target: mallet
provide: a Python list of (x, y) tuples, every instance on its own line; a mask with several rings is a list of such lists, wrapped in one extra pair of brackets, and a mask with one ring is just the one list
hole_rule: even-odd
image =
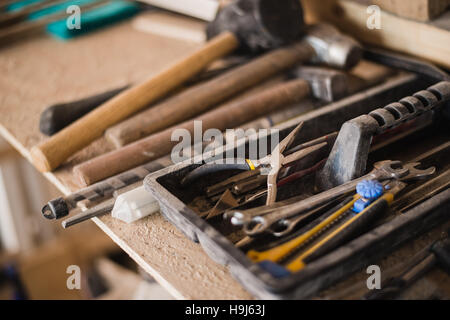
[(281, 2), (276, 0), (240, 0), (224, 8), (208, 28), (207, 34), (214, 37), (202, 48), (148, 80), (121, 93), (67, 127), (42, 143), (32, 148), (31, 153), (33, 164), (41, 171), (50, 171), (56, 168), (72, 155), (102, 135), (104, 130), (147, 106), (156, 100), (166, 95), (201, 71), (212, 62), (230, 53), (239, 47), (256, 51), (268, 49), (293, 41), (301, 34), (303, 22), (301, 4), (296, 0), (285, 0)]
[[(190, 97), (189, 108), (186, 108), (186, 97), (182, 94), (177, 97), (178, 102), (163, 108), (154, 107), (148, 111), (158, 110), (153, 115), (154, 119), (149, 118), (152, 122), (153, 127), (158, 127), (158, 131), (191, 118), (207, 109), (204, 103), (204, 96), (214, 99), (226, 92), (238, 93), (243, 86), (250, 87), (251, 83), (255, 84), (276, 74), (293, 65), (297, 62), (315, 61), (332, 66), (347, 69), (357, 64), (361, 57), (361, 47), (352, 39), (339, 33), (334, 27), (324, 24), (308, 27), (308, 35), (301, 41), (288, 47), (275, 50), (264, 55), (244, 65), (202, 85), (201, 92), (203, 96), (197, 94)], [(83, 184), (88, 185), (95, 182), (149, 161), (162, 152), (163, 148), (154, 143), (142, 143), (146, 139), (142, 139), (118, 150), (90, 160), (74, 168), (74, 172), (79, 176)], [(170, 148), (169, 140), (165, 146)], [(140, 121), (146, 121), (143, 117)], [(190, 90), (199, 90), (195, 88)]]
[[(272, 87), (239, 99), (231, 101), (194, 119), (202, 122), (202, 129), (205, 130), (214, 128), (223, 131), (229, 128), (234, 128), (255, 118), (298, 102), (312, 95), (320, 99), (326, 99), (337, 96), (342, 97), (346, 92), (346, 88), (339, 85), (340, 82), (345, 82), (345, 74), (319, 68), (305, 68), (305, 72), (301, 72), (305, 79), (296, 79), (276, 85)], [(137, 141), (122, 148), (92, 159), (73, 168), (79, 182), (83, 185), (88, 185), (167, 154), (168, 154), (177, 143), (170, 140), (175, 129), (183, 129), (189, 131), (191, 135), (194, 134), (194, 120), (189, 120)]]
[[(58, 103), (52, 105), (47, 108), (41, 113), (39, 127), (40, 131), (45, 135), (50, 136), (56, 133), (91, 111), (98, 107), (105, 102), (131, 86), (133, 84), (127, 84), (127, 85), (76, 100), (68, 102)], [(183, 90), (185, 86), (191, 86), (201, 82), (206, 81), (215, 77), (222, 73), (227, 71), (247, 61), (249, 59), (245, 57), (234, 57), (222, 61), (221, 66), (211, 68), (193, 77), (177, 90)]]
[(339, 33), (336, 29), (328, 25), (315, 25), (307, 29), (308, 34), (303, 41), (290, 46), (274, 50), (220, 76), (215, 79), (182, 92), (167, 99), (163, 102), (128, 119), (108, 129), (105, 134), (106, 138), (118, 148), (151, 134), (155, 133), (175, 124), (193, 117), (215, 106), (226, 99), (265, 80), (274, 75), (288, 69), (301, 62), (314, 61), (331, 66), (346, 69), (355, 65), (361, 57), (361, 49), (355, 41), (348, 37)]

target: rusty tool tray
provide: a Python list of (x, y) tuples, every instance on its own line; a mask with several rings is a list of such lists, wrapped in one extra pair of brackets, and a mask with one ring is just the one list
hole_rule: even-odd
[[(204, 250), (213, 260), (228, 267), (232, 275), (250, 292), (258, 298), (265, 299), (300, 299), (309, 298), (353, 273), (387, 255), (403, 243), (449, 219), (450, 203), (450, 189), (446, 190), (401, 215), (397, 215), (389, 221), (377, 226), (348, 243), (309, 264), (301, 271), (284, 278), (275, 278), (254, 263), (221, 232), (208, 221), (201, 218), (187, 204), (200, 192), (206, 183), (210, 185), (229, 176), (230, 172), (222, 173), (194, 184), (188, 188), (180, 187), (179, 182), (189, 172), (200, 165), (183, 162), (148, 175), (144, 181), (145, 188), (159, 202), (161, 214), (193, 241), (200, 243)], [(303, 128), (294, 146), (340, 129), (341, 125), (346, 121), (398, 100), (432, 84), (414, 74), (407, 73), (394, 77), (379, 85), (303, 115), (277, 126), (280, 131), (280, 139), (284, 138), (299, 122), (304, 122)], [(442, 142), (448, 141), (447, 132), (443, 137), (428, 139), (424, 147), (430, 149)], [(386, 151), (382, 149), (376, 151), (378, 157), (385, 156)], [(381, 159), (374, 159), (371, 154), (367, 168), (371, 168), (372, 162)], [(417, 155), (426, 150), (419, 147), (413, 155)], [(407, 152), (399, 152), (399, 156), (406, 156)], [(398, 158), (391, 160), (410, 160)]]

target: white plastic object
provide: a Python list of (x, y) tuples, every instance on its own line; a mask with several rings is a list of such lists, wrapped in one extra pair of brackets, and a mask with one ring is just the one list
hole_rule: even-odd
[(207, 21), (213, 21), (219, 11), (220, 5), (219, 1), (215, 0), (139, 0), (139, 1), (150, 4), (157, 7), (187, 15), (196, 18)]
[(157, 212), (159, 212), (159, 205), (157, 201), (145, 190), (144, 186), (141, 186), (132, 190), (119, 195), (116, 199), (112, 212), (112, 217), (116, 218), (123, 221), (127, 223), (133, 222)]

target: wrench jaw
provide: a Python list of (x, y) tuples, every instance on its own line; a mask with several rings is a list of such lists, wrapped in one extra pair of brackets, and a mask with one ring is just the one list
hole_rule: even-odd
[[(289, 224), (290, 219), (301, 211), (295, 204), (290, 204), (283, 207), (272, 208), (266, 205), (266, 209), (260, 206), (259, 211), (255, 209), (251, 209), (242, 211), (233, 211), (225, 214), (224, 218), (231, 218), (231, 224), (242, 226), (246, 234), (252, 237), (265, 232), (270, 232), (275, 235), (274, 226), (284, 220), (285, 228), (281, 230), (279, 235), (283, 235), (289, 232), (289, 228), (286, 228)], [(382, 181), (391, 180), (403, 181), (424, 178), (428, 177), (435, 173), (436, 169), (432, 167), (423, 170), (416, 168), (421, 164), (417, 162), (404, 164), (400, 161), (385, 160), (375, 163), (373, 171), (365, 176), (348, 183), (348, 188), (353, 189), (357, 181), (364, 179), (374, 179)], [(333, 188), (321, 194), (322, 196), (331, 197)], [(335, 189), (342, 189), (343, 186), (338, 186)], [(318, 198), (320, 195), (312, 196)], [(319, 202), (319, 199), (314, 200)], [(341, 190), (339, 192), (344, 192)]]
[(229, 219), (232, 224), (236, 226), (242, 226), (243, 231), (245, 232), (247, 236), (254, 236), (263, 233), (271, 226), (267, 224), (265, 219), (260, 216), (249, 216), (239, 211), (224, 212), (224, 219)]
[(386, 161), (375, 162), (374, 167), (377, 173), (377, 177), (375, 179), (385, 180), (388, 179), (398, 179), (403, 177), (409, 174), (409, 169), (404, 167), (401, 161), (395, 160), (384, 160)]
[(243, 229), (247, 236), (251, 236), (250, 237), (258, 235), (263, 233), (267, 230), (268, 230), (271, 225), (269, 225), (265, 219), (259, 216), (255, 216), (257, 217), (253, 217), (249, 223), (244, 224)]
[(283, 219), (279, 221), (278, 220), (277, 226), (275, 226), (279, 228), (271, 228), (271, 233), (276, 237), (282, 237), (292, 232), (296, 226), (295, 219)]
[(223, 214), (224, 219), (230, 219), (231, 224), (238, 226), (242, 226), (243, 230), (248, 234), (246, 235), (252, 235), (260, 233), (260, 228), (265, 222), (265, 220), (259, 216), (252, 216), (240, 211), (227, 211)]
[(408, 174), (401, 178), (400, 180), (405, 181), (418, 180), (427, 178), (435, 174), (436, 172), (436, 168), (434, 167), (430, 167), (426, 169), (417, 169), (417, 167), (422, 163), (418, 162), (412, 162), (414, 163), (409, 163), (404, 166), (409, 171)]
[(374, 164), (375, 169), (378, 170), (379, 174), (378, 179), (395, 179), (405, 181), (415, 180), (419, 179), (423, 179), (432, 176), (436, 171), (436, 167), (430, 167), (426, 169), (418, 169), (417, 167), (422, 164), (419, 162), (414, 162), (408, 163), (403, 165), (401, 161), (395, 161), (388, 160), (384, 161), (381, 161)]
[(230, 219), (230, 221), (233, 225), (238, 226), (244, 226), (251, 222), (251, 219), (249, 218), (243, 213), (239, 211), (226, 211), (223, 215), (224, 219)]

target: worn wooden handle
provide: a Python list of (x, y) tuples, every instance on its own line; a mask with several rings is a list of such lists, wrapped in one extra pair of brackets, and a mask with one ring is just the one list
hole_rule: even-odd
[(151, 103), (165, 95), (201, 71), (210, 63), (228, 54), (238, 47), (238, 40), (231, 32), (224, 32), (211, 40), (204, 47), (155, 76), (146, 81), (123, 92), (111, 99), (39, 145), (32, 148), (31, 153), (33, 164), (41, 171), (51, 171), (57, 167), (73, 154), (101, 136), (106, 129), (147, 106)]
[[(214, 128), (223, 131), (229, 128), (234, 128), (255, 118), (300, 101), (309, 96), (310, 90), (308, 82), (304, 80), (296, 79), (250, 95), (241, 99), (234, 100), (204, 114), (195, 119), (201, 121), (203, 130)], [(172, 132), (177, 129), (184, 129), (194, 134), (194, 120), (189, 120), (180, 124), (154, 134), (119, 149), (93, 159), (74, 167), (74, 173), (81, 185), (88, 185), (152, 160), (170, 153), (174, 145), (178, 143), (171, 140)]]
[(300, 42), (287, 47), (274, 50), (254, 59), (247, 63), (231, 70), (207, 82), (200, 84), (171, 97), (149, 109), (145, 110), (134, 116), (106, 130), (105, 136), (115, 147), (121, 147), (132, 142), (198, 115), (214, 107), (232, 97), (299, 63), (308, 60), (313, 53), (311, 47), (304, 45)]

